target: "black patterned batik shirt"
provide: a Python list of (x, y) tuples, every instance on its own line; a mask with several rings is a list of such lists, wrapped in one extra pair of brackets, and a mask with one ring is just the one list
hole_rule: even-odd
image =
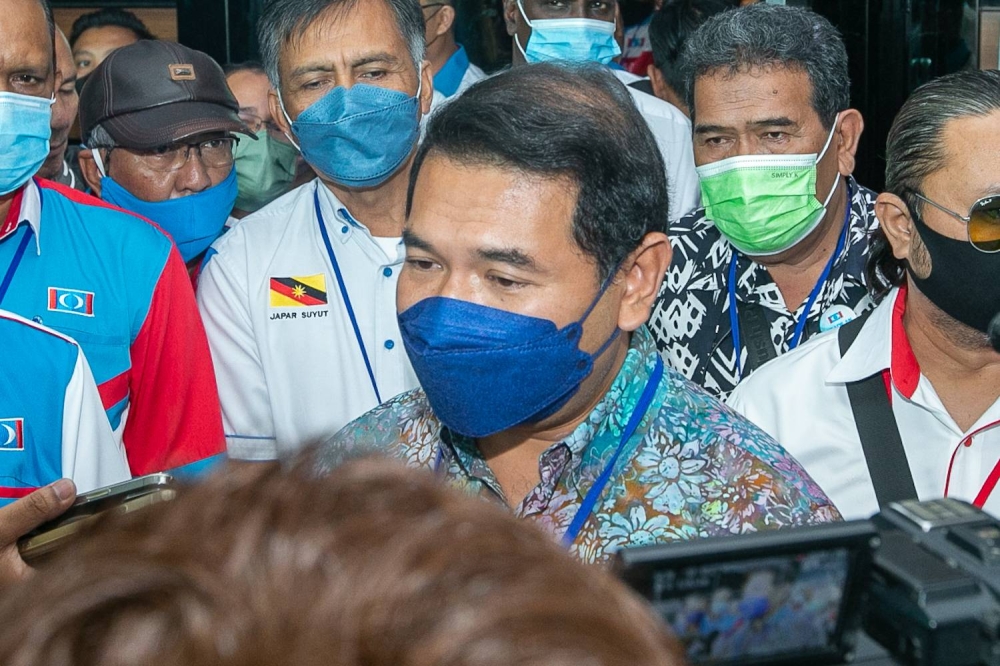
[[(766, 268), (735, 250), (705, 215), (703, 208), (671, 224), (670, 235), (674, 253), (649, 324), (664, 360), (673, 368), (718, 397), (725, 399), (740, 380), (730, 322), (728, 288), (730, 262), (736, 254), (736, 298), (739, 309), (759, 306), (769, 326), (771, 340), (778, 355), (789, 350), (798, 319), (805, 307), (805, 302), (794, 312), (789, 311), (779, 290)], [(874, 210), (876, 194), (849, 178), (851, 197), (847, 240), (807, 317), (803, 340), (818, 333), (820, 317), (836, 305), (845, 305), (859, 314), (871, 307), (864, 272), (870, 235), (878, 226)], [(740, 363), (745, 365), (747, 355), (747, 333), (741, 330)]]

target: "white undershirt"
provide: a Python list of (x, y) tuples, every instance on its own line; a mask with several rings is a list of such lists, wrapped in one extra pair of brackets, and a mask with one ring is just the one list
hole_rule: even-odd
[(376, 242), (386, 255), (388, 258), (396, 258), (396, 248), (403, 239), (400, 237), (380, 237), (372, 236), (373, 240)]

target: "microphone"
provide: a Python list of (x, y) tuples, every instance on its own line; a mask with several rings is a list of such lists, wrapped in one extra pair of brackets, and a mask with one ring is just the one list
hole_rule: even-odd
[(988, 327), (988, 334), (991, 346), (997, 351), (1000, 352), (1000, 313), (999, 313), (993, 317)]

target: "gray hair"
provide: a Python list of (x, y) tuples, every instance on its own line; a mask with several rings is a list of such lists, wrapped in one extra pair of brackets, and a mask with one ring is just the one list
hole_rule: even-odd
[[(950, 121), (971, 117), (982, 117), (1000, 111), (1000, 72), (972, 70), (955, 73), (931, 81), (915, 90), (904, 104), (894, 120), (887, 138), (886, 153), (886, 190), (904, 201), (912, 215), (919, 215), (923, 204), (915, 194), (921, 191), (925, 179), (942, 167), (946, 154), (943, 138), (944, 129)], [(894, 256), (883, 231), (878, 229), (871, 243), (867, 268), (869, 289), (880, 298), (904, 281), (906, 264)]]
[(109, 148), (113, 148), (119, 145), (111, 135), (98, 123), (91, 131), (87, 137), (83, 137), (85, 147), (93, 149), (98, 147)]
[(754, 69), (776, 66), (804, 70), (812, 85), (812, 105), (826, 129), (831, 129), (838, 112), (850, 107), (850, 84), (846, 49), (839, 33), (827, 19), (807, 9), (760, 3), (715, 15), (703, 24), (686, 42), (680, 64), (685, 100), (694, 117), (694, 87), (696, 78), (720, 73), (728, 77)]
[[(346, 10), (356, 6), (360, 0), (268, 0), (258, 23), (258, 38), (264, 67), (272, 86), (278, 91), (280, 83), (279, 62), (281, 48), (291, 40), (301, 37), (310, 26), (329, 8), (336, 7)], [(422, 12), (418, 0), (380, 0), (387, 3), (392, 11), (401, 35), (408, 45), (414, 67), (419, 68), (425, 54), (425, 26)]]

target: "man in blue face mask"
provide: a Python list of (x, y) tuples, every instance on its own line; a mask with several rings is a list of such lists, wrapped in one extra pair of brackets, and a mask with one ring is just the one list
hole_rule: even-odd
[(153, 221), (171, 236), (190, 270), (196, 270), (207, 248), (223, 231), (237, 196), (237, 181), (232, 161), (237, 132), (245, 135), (244, 142), (256, 139), (238, 115), (239, 107), (227, 85), (221, 68), (209, 56), (178, 44), (162, 41), (144, 40), (115, 51), (100, 64), (84, 88), (80, 100), (81, 133), (89, 149), (80, 153), (81, 170), (91, 190), (105, 201)]
[(616, 31), (621, 21), (617, 0), (570, 0), (554, 3), (543, 0), (504, 0), (504, 16), (508, 33), (512, 36), (512, 57), (514, 66), (530, 63), (557, 61), (599, 63), (610, 67), (618, 79), (628, 86), (629, 93), (655, 138), (665, 165), (670, 200), (668, 214), (670, 220), (674, 220), (696, 208), (699, 202), (698, 180), (693, 159), (690, 121), (675, 107), (632, 86), (645, 80), (622, 69), (614, 60), (622, 53)]
[(477, 84), (433, 115), (412, 172), (405, 233), (406, 261), (398, 283), (397, 306), (401, 337), (423, 388), (401, 395), (349, 425), (319, 451), (320, 467), (327, 470), (344, 457), (373, 450), (404, 459), (411, 466), (435, 470), (452, 485), (509, 507), (515, 514), (538, 523), (584, 561), (605, 562), (621, 547), (806, 523), (837, 517), (836, 511), (793, 460), (773, 440), (664, 365), (644, 325), (672, 254), (666, 231), (667, 189), (657, 148), (624, 87), (603, 67), (544, 64), (512, 70)]
[(334, 433), (348, 421), (418, 383), (403, 348), (395, 315), (395, 290), (404, 254), (401, 241), (408, 176), (423, 114), (429, 113), (433, 90), (432, 71), (424, 57), (424, 20), (417, 0), (275, 0), (267, 4), (258, 24), (263, 63), (273, 88), (269, 97), (271, 117), (319, 177), (283, 196), (243, 220), (216, 243), (199, 282), (198, 297), (216, 364), (230, 455), (246, 459), (268, 459)]

